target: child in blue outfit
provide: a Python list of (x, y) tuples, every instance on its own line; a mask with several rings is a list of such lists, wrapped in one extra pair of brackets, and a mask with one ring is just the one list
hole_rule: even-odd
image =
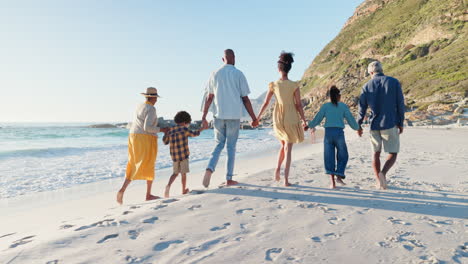
[(357, 131), (360, 127), (351, 113), (347, 105), (339, 101), (341, 98), (340, 91), (336, 86), (332, 86), (329, 91), (329, 94), (331, 102), (323, 104), (313, 120), (308, 123), (308, 127), (315, 131), (315, 127), (325, 118), (326, 120), (324, 125), (325, 129), (324, 146), (324, 161), (326, 174), (329, 174), (331, 178), (331, 188), (336, 188), (335, 181), (335, 176), (338, 183), (345, 185), (343, 181), (345, 178), (345, 170), (348, 159), (348, 153), (343, 129), (345, 128), (344, 119), (346, 119), (351, 128)]

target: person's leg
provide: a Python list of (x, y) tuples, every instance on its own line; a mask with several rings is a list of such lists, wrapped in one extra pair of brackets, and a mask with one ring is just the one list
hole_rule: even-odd
[(151, 194), (151, 190), (153, 181), (151, 180), (147, 180), (147, 186), (146, 197), (146, 201), (153, 200), (161, 198), (157, 196)]
[(277, 166), (275, 172), (275, 179), (276, 181), (280, 181), (280, 177), (281, 167), (285, 157), (285, 141), (280, 141), (281, 145), (281, 147), (278, 153), (278, 161)]
[(182, 194), (187, 194), (189, 191), (188, 187), (187, 189), (186, 186), (186, 178), (187, 174), (185, 173), (180, 174), (182, 175), (181, 179), (182, 185)]
[(394, 164), (396, 161), (397, 157), (397, 153), (389, 153), (389, 156), (388, 154), (387, 158), (386, 162), (385, 162), (381, 172), (385, 175), (387, 174), (390, 169)]
[(383, 185), (384, 189), (387, 189), (387, 179), (386, 177), (388, 172), (395, 163), (397, 158), (397, 154), (399, 151), (400, 146), (399, 137), (399, 131), (397, 127), (396, 127), (382, 131), (383, 146), (385, 151), (389, 153), (386, 161), (382, 169), (380, 177), (383, 178)]
[(178, 175), (178, 173), (173, 173), (175, 174), (172, 174), (167, 185), (165, 189), (165, 192), (164, 197), (167, 198), (169, 197), (170, 189), (171, 186), (173, 182), (174, 182)]
[(342, 184), (344, 184), (345, 183), (341, 180), (346, 178), (345, 177), (345, 171), (349, 157), (346, 143), (344, 133), (342, 130), (337, 136), (335, 143), (337, 151), (337, 166), (336, 171), (337, 181)]
[(380, 156), (382, 147), (382, 142), (381, 131), (379, 130), (371, 130), (370, 132), (371, 144), (373, 151), (373, 156), (372, 165), (376, 179), (376, 187), (380, 189), (384, 188), (383, 187), (383, 183), (382, 180), (383, 180), (380, 174), (381, 170)]
[(129, 184), (130, 184), (131, 180), (125, 179), (125, 180), (122, 186), (118, 192), (117, 195), (117, 202), (120, 204), (124, 203), (123, 202), (123, 196), (125, 191)]
[(232, 179), (234, 172), (235, 158), (236, 150), (236, 146), (239, 134), (240, 124), (240, 120), (226, 120), (226, 139), (227, 155), (227, 159), (226, 163), (227, 167), (226, 182), (227, 185), (234, 185), (238, 183)]
[[(336, 187), (335, 180), (335, 175), (331, 174), (330, 173), (331, 183), (330, 188), (333, 189), (337, 188)], [(337, 179), (339, 178), (338, 176)]]
[(381, 169), (380, 156), (381, 152), (380, 151), (378, 152), (374, 152), (373, 156), (372, 165), (376, 179), (377, 182), (376, 185), (377, 188), (383, 188), (381, 180), (379, 176)]
[(335, 161), (335, 149), (332, 131), (326, 127), (325, 131), (324, 142), (324, 161), (325, 173), (330, 175), (334, 175), (335, 173), (335, 166), (336, 168)]
[(221, 153), (224, 148), (226, 140), (226, 129), (225, 120), (221, 119), (216, 119), (215, 117), (213, 127), (214, 125), (214, 133), (216, 145), (213, 151), (204, 175), (203, 184), (206, 187), (208, 187), (210, 182), (211, 176), (214, 171), (216, 167)]
[(289, 176), (291, 161), (292, 151), (293, 143), (288, 143), (288, 141), (285, 145), (286, 149), (285, 150), (286, 161), (284, 173), (284, 186), (290, 186), (289, 180)]

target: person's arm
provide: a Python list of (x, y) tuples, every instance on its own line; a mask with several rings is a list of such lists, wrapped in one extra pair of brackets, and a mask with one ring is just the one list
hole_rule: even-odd
[(294, 92), (294, 97), (295, 105), (296, 109), (300, 116), (303, 124), (303, 127), (305, 127), (307, 126), (307, 122), (306, 122), (302, 105), (301, 101), (300, 90), (301, 89), (297, 88), (296, 89)]
[[(143, 128), (145, 132), (150, 133), (159, 133), (161, 130), (157, 125), (157, 118), (156, 111), (154, 107), (150, 107), (148, 111), (144, 121)], [(156, 124), (156, 125), (152, 125), (155, 124)]]
[(208, 94), (205, 101), (204, 106), (202, 118), (202, 127), (205, 129), (209, 128), (208, 127), (208, 123), (206, 119), (206, 117), (208, 113), (210, 107), (212, 103), (214, 98), (214, 94)]
[(169, 133), (165, 133), (163, 137), (163, 143), (166, 145), (168, 145), (170, 141), (168, 134)]
[(322, 121), (325, 116), (325, 109), (324, 104), (320, 109), (318, 113), (315, 116), (313, 120), (308, 123), (308, 127), (313, 129), (314, 128)]
[(195, 137), (200, 135), (202, 129), (194, 131), (190, 129), (187, 128), (186, 132), (186, 136), (191, 137)]
[(247, 111), (252, 119), (252, 126), (256, 127), (257, 125), (258, 127), (258, 121), (253, 110), (250, 100), (248, 96), (243, 96), (242, 99), (244, 105)]
[(274, 93), (273, 92), (270, 88), (266, 95), (265, 99), (262, 106), (261, 105), (261, 109), (257, 117), (257, 119), (261, 120), (261, 117), (267, 108), (269, 104)]
[(345, 119), (346, 119), (348, 124), (351, 128), (355, 130), (359, 130), (360, 128), (360, 127), (353, 116), (349, 108), (349, 107), (346, 106), (345, 111)]
[(363, 133), (362, 124), (365, 118), (367, 109), (368, 107), (366, 95), (366, 85), (364, 85), (359, 99), (358, 116), (358, 125), (360, 126), (358, 130), (357, 131), (359, 136), (362, 136)]
[(399, 134), (403, 133), (403, 126), (405, 111), (404, 98), (401, 86), (401, 85), (397, 80), (397, 125), (399, 129)]

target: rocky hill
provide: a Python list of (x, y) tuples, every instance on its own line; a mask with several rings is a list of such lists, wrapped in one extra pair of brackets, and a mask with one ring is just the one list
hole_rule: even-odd
[(326, 92), (331, 83), (337, 85), (342, 91), (342, 98), (350, 107), (355, 107), (362, 85), (370, 78), (366, 71), (368, 63), (377, 59), (383, 63), (385, 74), (398, 78), (402, 84), (408, 109), (407, 122), (418, 124), (434, 123), (439, 124), (454, 122), (459, 119), (459, 115), (467, 105), (468, 87), (468, 68), (467, 64), (468, 52), (467, 29), (465, 25), (468, 19), (467, 3), (463, 0), (365, 0), (356, 10), (336, 38), (323, 49), (305, 72), (301, 81), (301, 86), (306, 112), (309, 118), (314, 114), (323, 102), (327, 101)]

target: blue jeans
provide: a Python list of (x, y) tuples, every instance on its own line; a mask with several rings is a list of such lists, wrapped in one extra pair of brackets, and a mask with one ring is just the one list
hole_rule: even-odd
[[(336, 175), (344, 179), (345, 177), (345, 170), (348, 160), (348, 153), (344, 133), (343, 128), (330, 127), (325, 129), (324, 148), (324, 161), (326, 174)], [(335, 154), (335, 149), (336, 151), (336, 157)]]
[(216, 145), (211, 155), (208, 165), (207, 169), (208, 169), (214, 172), (218, 162), (220, 155), (224, 147), (227, 142), (227, 164), (226, 162), (227, 170), (226, 179), (231, 181), (233, 175), (235, 159), (236, 145), (238, 138), (240, 126), (240, 120), (236, 119), (220, 119), (214, 118), (214, 133)]

